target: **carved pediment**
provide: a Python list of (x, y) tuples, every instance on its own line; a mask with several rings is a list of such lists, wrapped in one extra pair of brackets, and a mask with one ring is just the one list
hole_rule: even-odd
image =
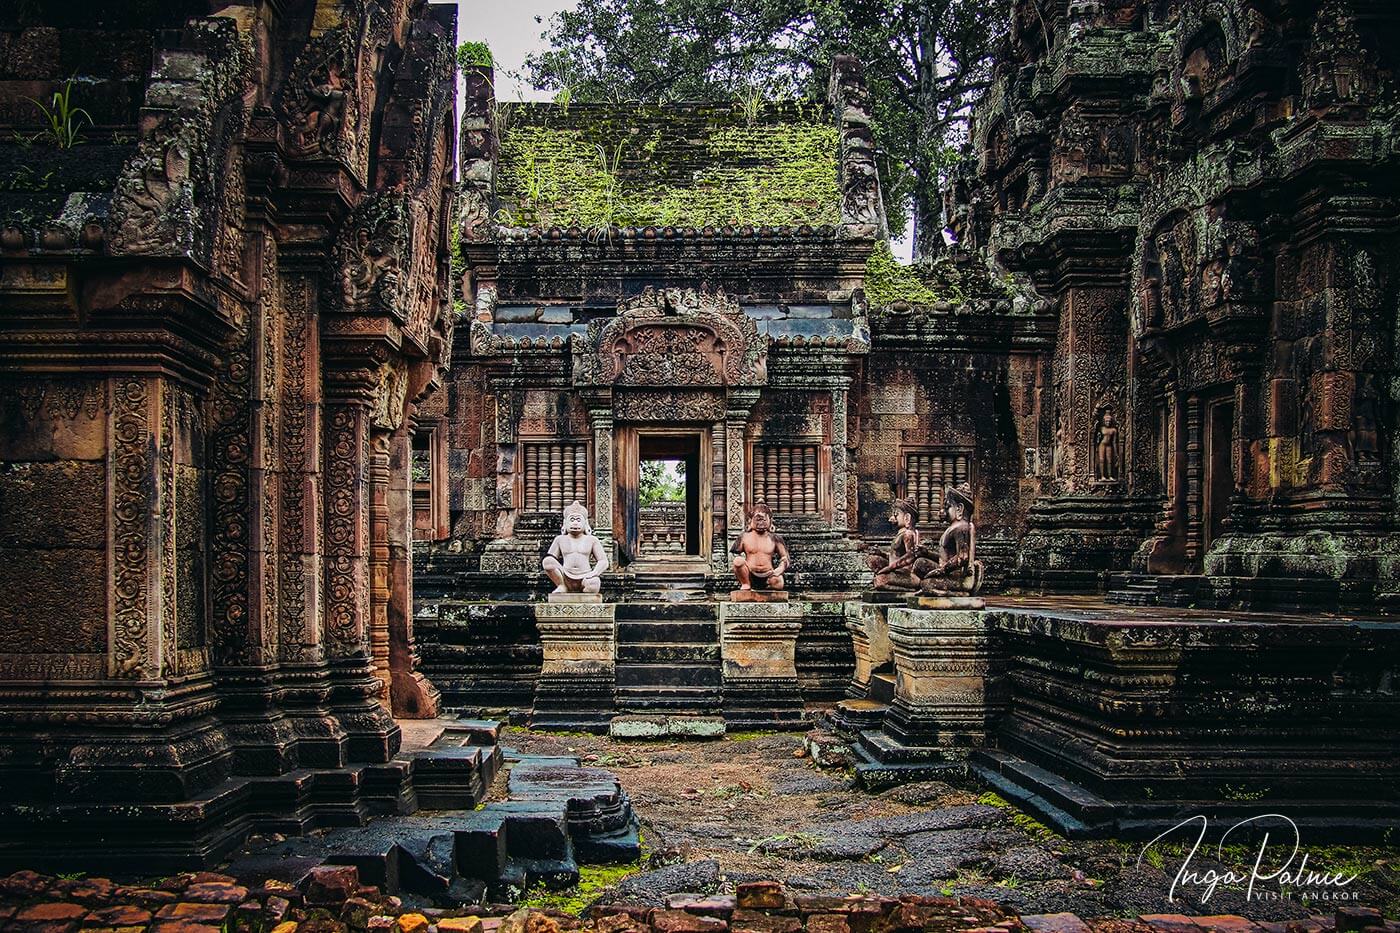
[(701, 387), (766, 385), (766, 341), (735, 299), (722, 293), (711, 293), (688, 289), (648, 289), (638, 296), (622, 301), (617, 317), (592, 321), (585, 334), (572, 337), (574, 385)]

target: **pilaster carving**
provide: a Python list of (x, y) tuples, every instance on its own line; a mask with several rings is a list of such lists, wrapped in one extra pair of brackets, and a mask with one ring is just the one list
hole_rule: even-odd
[(126, 679), (150, 679), (158, 675), (160, 659), (151, 652), (151, 625), (160, 621), (152, 618), (150, 559), (153, 545), (151, 527), (156, 505), (154, 481), (158, 470), (152, 456), (153, 442), (150, 410), (154, 400), (150, 381), (137, 377), (122, 377), (112, 382), (112, 410), (109, 476), (111, 527), (109, 545), (111, 592), (110, 675)]

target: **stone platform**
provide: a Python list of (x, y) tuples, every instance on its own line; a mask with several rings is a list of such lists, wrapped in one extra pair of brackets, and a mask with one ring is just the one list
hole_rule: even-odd
[(142, 803), (116, 808), (77, 802), (59, 802), (43, 809), (14, 803), (0, 806), (0, 820), (7, 825), (6, 843), (0, 850), (0, 865), (9, 869), (78, 865), (87, 870), (129, 870), (133, 838), (141, 838), (141, 869), (154, 872), (213, 866), (253, 833), (305, 834), (330, 827), (358, 827), (377, 817), (411, 813), (419, 809), (472, 808), (483, 799), (503, 760), (496, 742), (499, 722), (442, 717), (418, 746), (406, 749), (384, 764), (301, 769), (277, 776), (232, 778), (189, 800), (173, 803)]
[(1117, 607), (1096, 599), (1000, 599), (989, 599), (988, 625), (1005, 666), (1005, 711), (995, 726), (995, 746), (974, 751), (969, 764), (978, 778), (1068, 836), (1150, 837), (1191, 815), (1204, 814), (1223, 824), (1265, 812), (1286, 813), (1310, 839), (1341, 840), (1382, 836), (1400, 823), (1400, 700), (1390, 684), (1400, 661), (1400, 627), (1391, 622), (1347, 616)]

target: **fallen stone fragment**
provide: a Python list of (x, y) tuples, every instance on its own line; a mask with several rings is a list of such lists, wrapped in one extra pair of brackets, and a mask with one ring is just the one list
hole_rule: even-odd
[(45, 902), (25, 908), (16, 915), (16, 922), (29, 924), (74, 922), (88, 912), (84, 906), (69, 902)]
[(49, 878), (32, 871), (22, 870), (14, 873), (0, 882), (0, 892), (19, 898), (28, 898), (36, 896), (47, 889), (51, 882)]
[(717, 918), (692, 914), (682, 910), (661, 909), (654, 912), (651, 919), (651, 926), (658, 933), (719, 933), (728, 929), (726, 922)]
[(210, 882), (193, 883), (184, 891), (185, 900), (212, 903), (222, 903), (233, 904), (240, 903), (248, 896), (248, 888), (229, 882), (216, 881)]
[(427, 917), (421, 913), (407, 913), (397, 918), (397, 929), (403, 933), (426, 933), (431, 924)]
[(222, 924), (231, 912), (231, 906), (224, 904), (216, 904), (180, 902), (162, 907), (156, 914), (156, 920), (177, 920), (200, 923)]
[(482, 923), (480, 918), (475, 916), (444, 918), (438, 921), (437, 926), (439, 933), (482, 933)]
[(84, 925), (88, 927), (141, 927), (150, 923), (154, 917), (151, 912), (143, 908), (132, 905), (123, 905), (119, 904), (94, 910), (85, 917)]
[(850, 926), (847, 918), (839, 914), (812, 914), (807, 919), (807, 933), (850, 933)]
[(739, 884), (736, 888), (737, 907), (748, 909), (780, 909), (786, 905), (786, 898), (782, 885), (775, 881), (759, 881)]
[(1214, 933), (1262, 933), (1262, 928), (1257, 924), (1241, 916), (1231, 915), (1198, 916), (1192, 919), (1199, 926)]
[(1348, 933), (1361, 930), (1367, 927), (1381, 927), (1385, 924), (1379, 910), (1375, 908), (1356, 906), (1345, 906), (1338, 909), (1335, 913), (1335, 928), (1338, 933)]
[(670, 909), (679, 909), (702, 915), (728, 919), (737, 907), (737, 899), (730, 895), (700, 895), (683, 893), (666, 897), (666, 907)]
[(1067, 912), (1049, 914), (1025, 915), (1020, 918), (1022, 924), (1034, 933), (1091, 933), (1088, 925), (1075, 914)]
[(734, 911), (730, 919), (730, 928), (733, 933), (798, 933), (802, 928), (801, 921), (796, 917), (782, 916), (741, 908)]
[[(1139, 919), (1162, 933), (1201, 933), (1201, 929), (1192, 918), (1178, 914), (1154, 914), (1150, 915), (1142, 915)], [(1024, 923), (1026, 918), (1022, 917)]]
[(322, 865), (311, 869), (303, 879), (301, 885), (307, 903), (313, 905), (339, 905), (356, 893), (359, 887), (358, 869), (353, 866), (339, 865)]

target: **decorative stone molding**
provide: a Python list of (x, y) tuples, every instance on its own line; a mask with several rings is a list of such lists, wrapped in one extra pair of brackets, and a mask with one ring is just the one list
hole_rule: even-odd
[(992, 679), (996, 670), (988, 613), (980, 610), (925, 610), (890, 607), (887, 616), (896, 676), (895, 699), (885, 724), (884, 731), (905, 746), (929, 749), (928, 754), (950, 760), (965, 758), (972, 749), (987, 745), (997, 707)]
[(643, 386), (674, 388), (764, 385), (767, 380), (767, 347), (754, 322), (742, 309), (736, 300), (728, 295), (687, 289), (647, 289), (639, 296), (622, 301), (616, 317), (592, 321), (583, 335), (571, 335), (570, 343), (573, 356), (573, 382), (575, 386)]

